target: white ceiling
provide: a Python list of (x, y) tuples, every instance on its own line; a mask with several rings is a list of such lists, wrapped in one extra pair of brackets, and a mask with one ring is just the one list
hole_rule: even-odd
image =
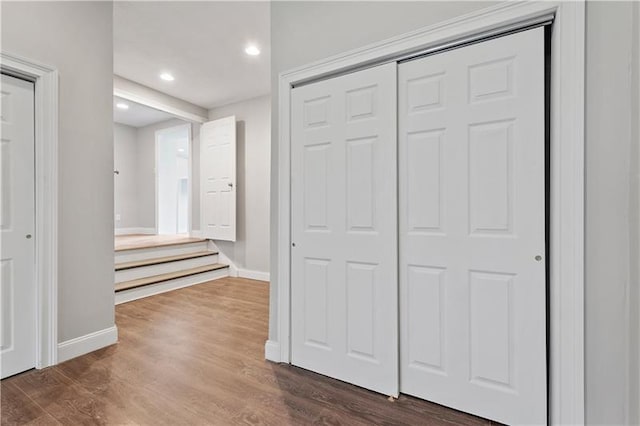
[[(114, 122), (134, 127), (141, 127), (168, 120), (176, 117), (170, 114), (142, 105), (116, 97), (114, 97), (113, 110)], [(127, 104), (130, 107), (126, 110), (115, 107), (120, 102)]]
[[(230, 103), (270, 93), (270, 7), (268, 2), (214, 2), (114, 1), (114, 73), (128, 79), (208, 109)], [(254, 58), (243, 51), (248, 43), (255, 43), (262, 53)], [(170, 72), (176, 79), (172, 82), (165, 82), (158, 77), (161, 72)]]

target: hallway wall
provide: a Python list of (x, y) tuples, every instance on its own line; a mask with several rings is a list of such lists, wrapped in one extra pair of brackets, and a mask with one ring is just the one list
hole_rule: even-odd
[(58, 217), (58, 340), (62, 342), (109, 328), (114, 326), (114, 269), (113, 246), (114, 212), (113, 183), (114, 150), (112, 113), (113, 103), (112, 74), (113, 70), (112, 3), (100, 1), (90, 2), (2, 2), (1, 27), (2, 50), (26, 58), (55, 67), (59, 73), (59, 88)]

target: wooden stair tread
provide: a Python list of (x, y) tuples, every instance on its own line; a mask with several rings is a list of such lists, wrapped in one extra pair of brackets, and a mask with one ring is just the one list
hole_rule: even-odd
[(213, 264), (167, 273), (123, 282), (115, 284), (115, 292), (161, 282), (193, 275), (205, 272), (208, 272), (229, 267), (229, 265), (219, 264)]
[(183, 260), (197, 258), (207, 256), (217, 255), (219, 252), (205, 250), (197, 252), (171, 256), (167, 256), (136, 261), (124, 262), (115, 264), (115, 269), (116, 271), (134, 268), (137, 267), (147, 266), (166, 263)]

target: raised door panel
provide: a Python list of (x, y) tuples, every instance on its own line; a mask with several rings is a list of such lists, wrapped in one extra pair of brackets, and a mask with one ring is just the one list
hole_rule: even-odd
[(513, 227), (514, 175), (514, 159), (513, 134), (514, 120), (509, 119), (504, 121), (485, 123), (475, 123), (469, 126), (468, 149), (469, 157), (467, 174), (469, 178), (469, 213), (468, 211), (470, 234), (475, 235), (484, 233), (495, 234), (511, 234)]
[(444, 199), (444, 166), (443, 161), (445, 133), (444, 129), (435, 129), (427, 131), (411, 133), (406, 135), (407, 162), (402, 172), (406, 180), (406, 185), (408, 206), (405, 211), (407, 224), (407, 232), (440, 233), (444, 233), (446, 216)]
[(327, 259), (304, 258), (303, 292), (304, 296), (304, 344), (325, 349), (330, 350), (331, 346), (328, 339), (328, 333), (330, 313), (332, 307), (329, 298), (329, 273), (330, 261)]
[(375, 161), (377, 138), (373, 137), (369, 137), (346, 141), (347, 151), (347, 174), (346, 178), (347, 192), (346, 196), (347, 210), (347, 229), (352, 232), (363, 231), (375, 232), (375, 220), (376, 214), (375, 195), (376, 191), (375, 184)]
[(515, 276), (511, 274), (497, 273), (490, 273), (483, 271), (470, 271), (469, 282), (469, 296), (470, 340), (468, 344), (470, 348), (470, 382), (482, 386), (508, 392), (515, 392), (513, 380), (514, 354), (514, 340), (513, 331), (515, 318), (513, 313), (517, 310), (513, 298)]
[(0, 317), (1, 324), (0, 329), (0, 351), (10, 351), (13, 349), (15, 340), (15, 286), (16, 282), (14, 276), (13, 263), (13, 259), (2, 259), (0, 262), (0, 298), (2, 310)]
[(446, 269), (439, 267), (430, 267), (407, 265), (407, 302), (406, 306), (407, 326), (407, 364), (412, 368), (422, 370), (441, 375), (447, 375), (446, 358), (446, 346), (447, 334), (446, 329), (447, 307), (445, 303), (446, 297)]
[(375, 296), (376, 288), (381, 284), (377, 276), (379, 265), (366, 263), (347, 262), (347, 278), (346, 279), (347, 299), (346, 305), (347, 311), (347, 355), (361, 360), (373, 363), (378, 363), (376, 352), (376, 339), (378, 319), (375, 310)]
[(304, 174), (303, 178), (304, 182), (304, 204), (303, 217), (305, 230), (310, 231), (329, 231), (328, 216), (329, 207), (328, 202), (329, 193), (328, 180), (330, 170), (330, 164), (329, 166), (331, 143), (320, 143), (305, 146), (303, 155), (304, 167)]

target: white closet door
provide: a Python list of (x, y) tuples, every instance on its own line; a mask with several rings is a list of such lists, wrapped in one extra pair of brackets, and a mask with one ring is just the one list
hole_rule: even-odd
[(35, 250), (33, 234), (35, 225), (34, 134), (34, 84), (2, 74), (0, 93), (1, 100), (0, 115), (1, 128), (0, 157), (0, 363), (1, 379), (35, 367), (36, 359), (36, 307), (35, 266)]
[(292, 364), (389, 395), (398, 394), (397, 227), (396, 202), (397, 198), (396, 129), (396, 64), (389, 64), (293, 89), (292, 94), (292, 242), (292, 331)]
[(399, 126), (401, 373), (401, 392), (508, 424), (545, 424), (547, 416), (546, 399), (545, 193), (544, 32), (539, 28), (404, 63), (399, 66)]

